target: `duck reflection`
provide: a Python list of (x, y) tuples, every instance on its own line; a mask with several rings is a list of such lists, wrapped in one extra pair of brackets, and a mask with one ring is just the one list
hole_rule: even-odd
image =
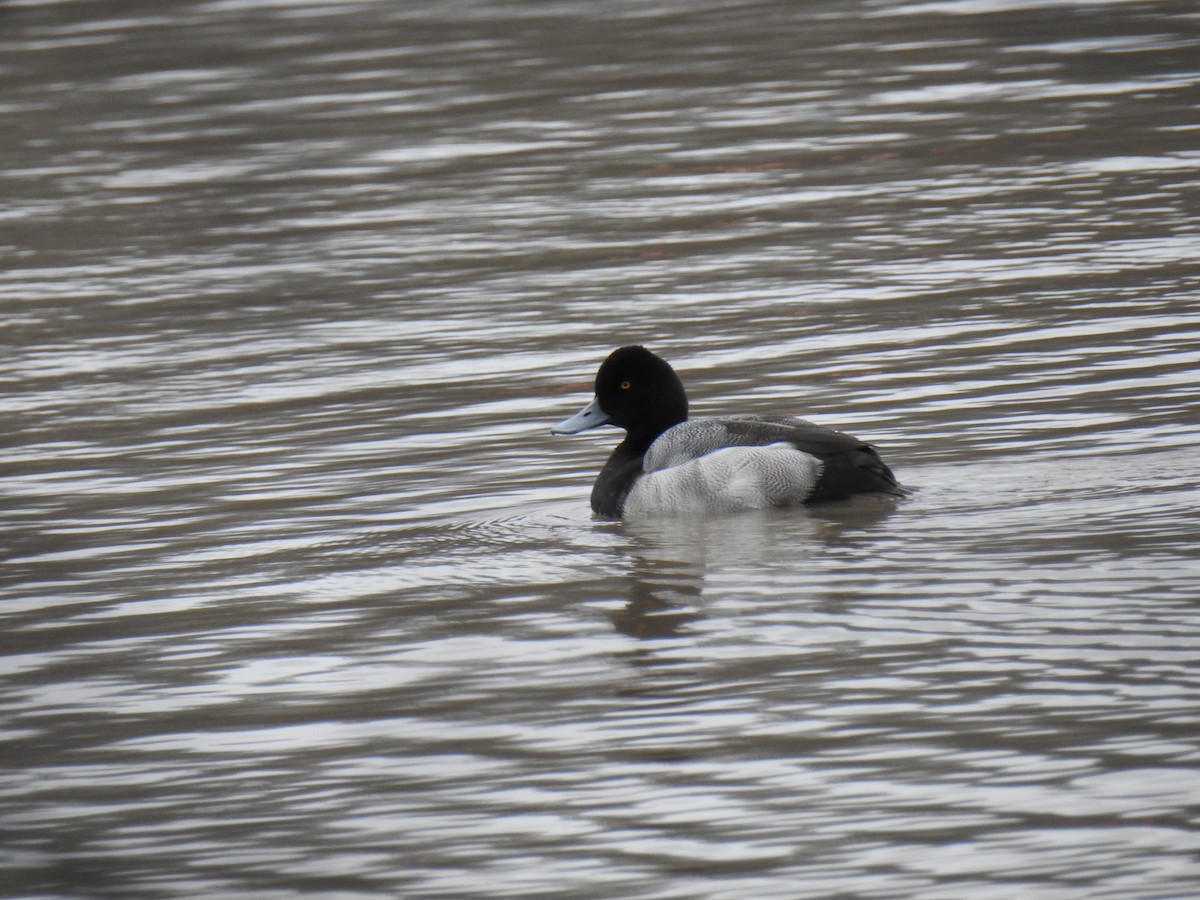
[(854, 544), (858, 535), (889, 516), (897, 504), (889, 498), (869, 496), (803, 509), (762, 510), (716, 517), (666, 518), (624, 522), (632, 562), (626, 606), (611, 614), (615, 629), (638, 639), (674, 638), (687, 634), (688, 626), (704, 617), (704, 596), (715, 587), (760, 591), (769, 589), (784, 590), (795, 579), (789, 575), (804, 567), (804, 561), (830, 551), (834, 546)]
[(630, 593), (625, 606), (611, 614), (616, 630), (640, 639), (676, 638), (685, 626), (701, 617), (697, 604), (701, 595), (702, 579), (693, 565), (667, 559), (640, 558), (635, 561), (630, 581)]

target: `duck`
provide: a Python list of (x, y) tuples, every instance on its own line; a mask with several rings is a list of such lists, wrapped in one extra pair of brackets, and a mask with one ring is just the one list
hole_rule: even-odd
[(814, 504), (870, 493), (904, 496), (906, 492), (874, 447), (846, 433), (791, 416), (741, 415), (729, 417), (688, 419), (688, 398), (682, 381), (668, 362), (641, 345), (616, 348), (601, 365), (595, 377), (595, 397), (577, 413), (550, 428), (553, 435), (573, 435), (608, 424), (625, 430), (626, 434), (604, 464), (592, 488), (590, 504), (597, 517), (631, 518), (732, 512)]

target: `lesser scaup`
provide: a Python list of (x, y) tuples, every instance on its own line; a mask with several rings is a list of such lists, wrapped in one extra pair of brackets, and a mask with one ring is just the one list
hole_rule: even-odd
[(683, 384), (667, 362), (639, 345), (616, 349), (601, 366), (595, 380), (595, 397), (582, 411), (551, 428), (553, 434), (573, 434), (609, 423), (625, 429), (627, 434), (608, 459), (592, 488), (591, 505), (595, 514), (612, 517), (731, 511), (791, 506), (846, 498), (855, 494), (877, 492), (904, 494), (893, 474), (873, 448), (855, 437), (793, 417), (746, 416), (687, 420), (688, 404)]

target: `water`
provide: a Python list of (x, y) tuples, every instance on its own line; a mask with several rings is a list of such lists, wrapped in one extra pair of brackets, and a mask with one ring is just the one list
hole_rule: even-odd
[[(1200, 876), (1200, 636), (1196, 437), (1200, 353), (1197, 10), (1185, 2), (428, 2), (105, 2), (9, 2), (0, 9), (2, 317), (4, 564), (0, 578), (0, 883), (11, 897), (243, 897), (1008, 898), (1190, 897)], [(587, 493), (616, 433), (552, 439), (547, 429), (586, 401), (595, 367), (614, 345), (644, 341), (678, 366), (698, 413), (798, 413), (874, 441), (915, 496), (715, 520), (620, 524), (590, 518)]]

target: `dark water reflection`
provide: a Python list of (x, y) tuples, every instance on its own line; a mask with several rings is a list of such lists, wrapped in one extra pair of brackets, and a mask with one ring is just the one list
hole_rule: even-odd
[[(1057, 897), (1186, 897), (1200, 876), (1200, 645), (1196, 438), (1200, 317), (1197, 307), (1197, 17), (1192, 3), (931, 2), (716, 3), (24, 2), (0, 6), (2, 320), (4, 564), (0, 572), (0, 881), (13, 896)], [(585, 398), (594, 367), (614, 344), (644, 340), (679, 365), (699, 412), (798, 412), (877, 441), (915, 496), (709, 521), (610, 523), (587, 516), (587, 491), (614, 435), (552, 440), (546, 429)]]

